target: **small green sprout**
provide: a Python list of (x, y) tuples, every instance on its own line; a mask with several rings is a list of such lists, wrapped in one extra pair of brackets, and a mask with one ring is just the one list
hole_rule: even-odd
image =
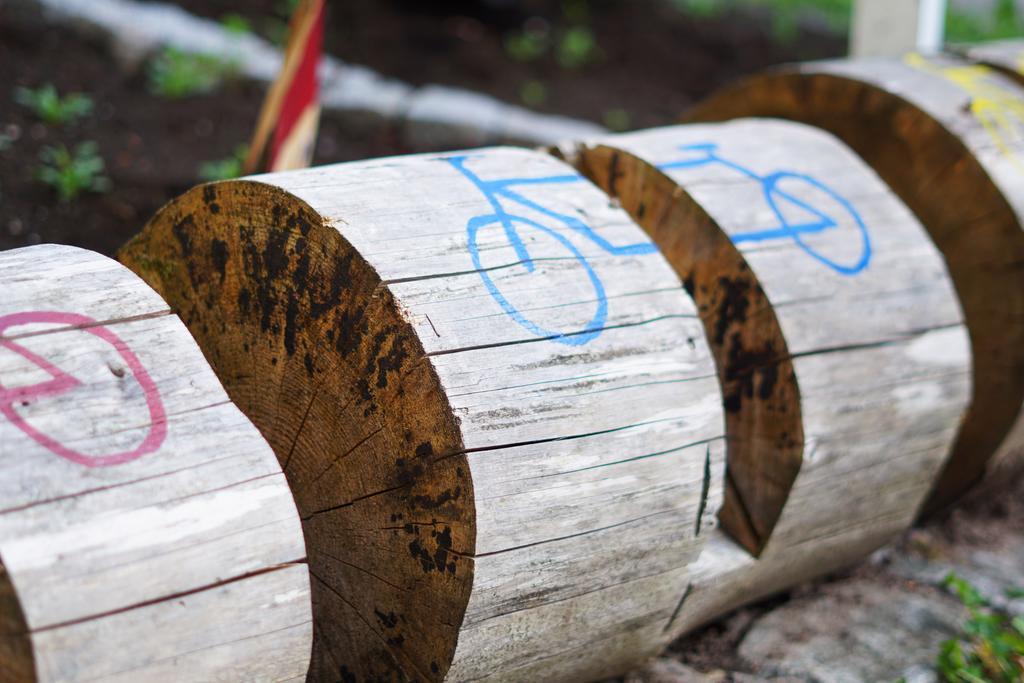
[(587, 26), (576, 26), (569, 29), (562, 35), (557, 48), (557, 58), (560, 65), (565, 68), (580, 68), (596, 60), (599, 54), (599, 49), (593, 32)]
[[(1011, 616), (993, 609), (980, 593), (970, 583), (954, 574), (949, 574), (943, 584), (953, 591), (968, 611), (968, 617), (962, 628), (961, 637), (948, 640), (943, 643), (937, 661), (937, 668), (944, 679), (950, 683), (1014, 683), (1024, 680), (1024, 615)], [(1007, 591), (1007, 596), (1012, 598), (1020, 591), (1013, 589)]]
[(222, 16), (220, 22), (222, 27), (229, 33), (236, 36), (246, 35), (252, 31), (251, 25), (248, 19), (237, 13), (229, 13)]
[(93, 109), (93, 101), (89, 96), (79, 93), (69, 93), (62, 98), (53, 84), (48, 83), (36, 89), (17, 87), (14, 92), (14, 98), (17, 103), (29, 109), (40, 119), (49, 124), (62, 124), (71, 123), (90, 114)]
[(516, 61), (523, 62), (535, 61), (543, 57), (550, 47), (550, 30), (546, 22), (530, 20), (524, 26), (523, 30), (517, 33), (507, 35), (504, 42), (504, 48), (507, 56)]
[(107, 192), (111, 186), (110, 180), (103, 175), (105, 168), (104, 160), (99, 156), (97, 143), (93, 141), (84, 141), (76, 146), (72, 152), (62, 145), (44, 147), (40, 153), (41, 164), (36, 171), (37, 179), (53, 187), (62, 203), (72, 201), (84, 191), (99, 192)]
[(220, 86), (225, 79), (235, 74), (238, 65), (214, 55), (186, 53), (175, 48), (167, 47), (149, 62), (147, 73), (149, 90), (152, 94), (169, 99), (178, 99), (211, 92)]
[(208, 161), (201, 164), (198, 173), (201, 180), (208, 181), (226, 180), (236, 178), (243, 174), (243, 165), (247, 156), (247, 146), (243, 144), (236, 147), (234, 153), (229, 157), (219, 160)]

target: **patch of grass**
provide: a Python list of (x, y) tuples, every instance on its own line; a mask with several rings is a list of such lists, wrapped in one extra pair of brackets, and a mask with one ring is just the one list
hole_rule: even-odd
[(243, 174), (243, 165), (248, 154), (247, 146), (243, 144), (236, 147), (234, 153), (229, 157), (219, 160), (208, 161), (201, 164), (198, 171), (199, 178), (204, 181), (209, 181), (227, 180), (239, 177)]
[(1014, 0), (998, 0), (989, 16), (967, 13), (951, 9), (947, 12), (946, 27), (946, 38), (952, 42), (973, 42), (1024, 37), (1024, 23), (1018, 13)]
[[(939, 672), (948, 683), (1016, 683), (1024, 679), (1024, 616), (1006, 614), (992, 608), (974, 586), (954, 574), (949, 574), (943, 584), (957, 596), (968, 612), (968, 617), (962, 627), (962, 635), (943, 643), (936, 664)], [(1020, 593), (1019, 589), (1013, 589), (1007, 593), (1010, 597)]]
[(74, 122), (89, 115), (93, 109), (93, 100), (87, 95), (80, 93), (70, 93), (62, 97), (53, 84), (48, 83), (36, 89), (19, 87), (14, 90), (14, 98), (15, 102), (29, 109), (40, 119), (49, 124), (65, 124)]
[(214, 91), (228, 78), (237, 73), (237, 64), (214, 55), (196, 54), (187, 53), (168, 46), (149, 62), (147, 69), (147, 85), (151, 94), (169, 99), (178, 99)]
[(94, 141), (85, 141), (80, 143), (72, 150), (62, 145), (44, 147), (40, 153), (41, 164), (36, 170), (36, 178), (54, 189), (62, 202), (72, 201), (85, 191), (96, 192), (107, 192), (111, 186), (110, 180), (103, 175), (105, 164), (98, 152), (98, 144)]
[[(773, 39), (786, 43), (793, 41), (797, 36), (801, 18), (813, 14), (824, 20), (834, 33), (845, 35), (849, 30), (852, 13), (852, 0), (672, 0), (673, 5), (680, 11), (699, 17), (713, 17), (738, 9), (762, 8), (771, 13)], [(998, 0), (988, 15), (981, 10), (969, 13), (958, 10), (951, 6), (947, 9), (946, 24), (946, 39), (951, 42), (974, 42), (1024, 36), (1024, 23), (1018, 13), (1014, 0)]]

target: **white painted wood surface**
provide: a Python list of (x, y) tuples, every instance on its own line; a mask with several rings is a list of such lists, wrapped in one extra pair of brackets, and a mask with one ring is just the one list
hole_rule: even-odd
[(805, 63), (769, 72), (723, 89), (688, 113), (687, 120), (719, 121), (746, 116), (771, 116), (804, 122), (834, 133), (867, 161), (918, 217), (944, 255), (958, 291), (973, 345), (974, 395), (951, 456), (935, 484), (925, 512), (945, 508), (988, 474), (999, 476), (989, 465), (1023, 451), (1024, 382), (1024, 273), (1018, 265), (1024, 260), (1024, 163), (1020, 162), (1024, 151), (1024, 89), (1006, 74), (947, 55), (924, 56), (911, 54), (899, 59), (867, 59)]
[(312, 630), (303, 538), (294, 503), (274, 455), (250, 422), (232, 405), (186, 329), (159, 296), (117, 262), (80, 249), (47, 245), (0, 253), (0, 411), (0, 558), (14, 586), (32, 646), (37, 681), (293, 680), (303, 677), (308, 666)]
[[(956, 296), (941, 256), (924, 229), (870, 168), (831, 135), (801, 124), (765, 119), (742, 119), (728, 123), (668, 127), (609, 137), (586, 143), (577, 154), (599, 146), (625, 151), (661, 169), (733, 239), (773, 306), (794, 363), (806, 440), (803, 462), (781, 516), (760, 558), (756, 560), (719, 531), (693, 567), (693, 587), (672, 630), (676, 636), (745, 602), (857, 560), (909, 527), (948, 452), (970, 394), (970, 348)], [(870, 241), (870, 256), (860, 271), (844, 272), (813, 257), (790, 233), (754, 240), (750, 235), (812, 223), (821, 217), (799, 208), (792, 199), (833, 219), (834, 227), (798, 235), (806, 248), (840, 266), (855, 265), (865, 253), (855, 218), (861, 219)]]
[[(983, 64), (972, 64), (950, 56), (925, 56), (910, 54), (901, 61), (857, 62), (830, 62), (820, 65), (823, 71), (866, 80), (909, 101), (932, 117), (958, 138), (981, 165), (1013, 210), (1019, 226), (1024, 230), (1024, 88), (1011, 77)], [(990, 460), (991, 465), (1011, 460), (1024, 464), (1024, 405), (1022, 405), (1012, 428)], [(1020, 320), (1020, 312), (1016, 312), (1013, 319)], [(1003, 61), (1011, 60), (1004, 54)], [(922, 79), (922, 74), (933, 77)]]
[[(374, 437), (351, 438), (350, 454), (328, 473), (307, 485), (298, 466), (286, 467), (307, 521), (307, 538), (323, 539), (309, 552), (339, 557), (368, 569), (324, 593), (324, 611), (343, 601), (350, 619), (321, 624), (333, 665), (320, 671), (322, 679), (373, 665), (358, 662), (380, 646), (379, 661), (392, 657), (408, 677), (456, 680), (579, 680), (626, 670), (667, 644), (674, 611), (689, 582), (687, 571), (716, 522), (711, 512), (721, 504), (724, 454), (721, 394), (697, 312), (674, 272), (622, 210), (565, 164), (538, 152), (499, 148), (456, 154), (415, 156), (336, 165), (217, 185), (204, 208), (201, 188), (170, 206), (122, 256), (160, 290), (173, 290), (192, 264), (195, 282), (170, 299), (179, 307), (209, 297), (231, 307), (251, 257), (230, 247), (223, 282), (203, 274), (209, 236), (232, 243), (242, 221), (258, 236), (283, 227), (266, 219), (275, 205), (283, 216), (309, 206), (325, 225), (280, 237), (287, 270), (339, 236), (381, 281), (369, 288), (375, 307), (394, 297), (398, 323), (412, 331), (423, 354), (401, 362), (406, 377), (424, 367), (437, 374), (444, 402), (409, 379), (400, 386), (425, 392), (421, 403), (436, 402), (456, 423), (462, 451), (446, 458), (463, 458), (471, 479), (473, 508), (460, 520), (423, 510), (403, 532), (394, 512), (414, 498), (421, 481), (389, 483), (392, 470)], [(434, 553), (437, 533), (452, 534), (450, 580), (471, 582), (450, 658), (440, 662), (443, 644), (422, 649), (443, 628), (414, 606), (436, 604), (434, 561), (409, 554), (411, 526), (434, 531), (414, 538)], [(393, 514), (360, 512), (360, 503), (338, 503), (330, 513), (306, 512), (302, 504), (352, 480), (365, 482), (364, 500), (394, 500)], [(382, 398), (365, 404), (353, 417), (383, 435), (416, 428), (411, 406), (400, 414)], [(314, 447), (303, 433), (319, 424), (312, 415), (291, 439), (291, 462), (305, 462)], [(349, 371), (323, 348), (311, 362), (339, 378)], [(237, 394), (258, 397), (280, 389), (239, 379)], [(288, 377), (290, 364), (300, 367), (304, 341), (298, 339), (293, 361), (286, 358), (273, 370)], [(192, 327), (220, 324), (198, 305)], [(330, 583), (338, 567), (313, 563), (312, 571)], [(362, 294), (340, 289), (335, 300), (358, 303)], [(389, 379), (367, 388), (382, 397), (394, 387)], [(176, 237), (174, 227), (186, 222), (199, 228)], [(148, 266), (137, 256), (158, 255), (161, 266)], [(492, 215), (502, 209), (512, 216), (507, 227)], [(360, 653), (330, 643), (365, 643)], [(408, 460), (400, 443), (388, 457)], [(342, 632), (368, 630), (365, 640)], [(283, 277), (280, 292), (294, 285)]]
[(909, 54), (901, 59), (890, 59), (817, 62), (806, 66), (808, 72), (825, 72), (869, 82), (886, 91), (904, 98), (931, 116), (959, 139), (982, 165), (1020, 218), (1024, 216), (1024, 90), (1009, 77), (983, 65), (971, 64), (950, 56)]

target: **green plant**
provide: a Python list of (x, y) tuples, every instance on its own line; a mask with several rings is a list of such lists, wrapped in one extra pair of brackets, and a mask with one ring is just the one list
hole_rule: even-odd
[(521, 32), (508, 35), (504, 41), (504, 48), (507, 55), (512, 59), (523, 62), (535, 61), (543, 56), (548, 50), (550, 46), (550, 32), (545, 23), (532, 26), (528, 23)]
[(717, 16), (727, 11), (739, 9), (764, 8), (770, 13), (771, 25), (773, 37), (777, 42), (790, 43), (797, 37), (800, 20), (803, 16), (813, 14), (825, 21), (833, 32), (842, 33), (848, 31), (852, 9), (852, 0), (672, 0), (674, 6), (679, 10), (696, 16), (705, 17)]
[[(945, 578), (944, 585), (953, 591), (968, 611), (968, 618), (963, 624), (961, 637), (943, 642), (937, 661), (937, 668), (948, 683), (1013, 683), (1024, 680), (1024, 615), (1009, 615), (994, 609), (969, 582), (951, 573)], [(1009, 597), (1020, 593), (1018, 588), (1006, 592)]]
[(536, 80), (528, 80), (521, 87), (519, 93), (521, 101), (527, 106), (536, 108), (544, 105), (547, 99), (547, 89), (543, 82)]
[[(701, 17), (717, 16), (730, 10), (756, 8), (763, 8), (770, 13), (773, 36), (777, 41), (787, 42), (796, 38), (800, 17), (812, 13), (824, 20), (833, 32), (842, 33), (848, 32), (852, 10), (852, 0), (670, 0), (679, 11)], [(988, 13), (979, 8), (966, 11), (949, 4), (946, 17), (946, 39), (952, 42), (972, 42), (1019, 37), (1024, 34), (1024, 22), (1013, 0), (997, 0)]]
[(557, 58), (560, 65), (566, 68), (577, 68), (582, 67), (596, 60), (599, 54), (596, 38), (591, 30), (585, 26), (576, 26), (569, 29), (562, 35), (557, 48)]
[(248, 19), (241, 15), (236, 13), (229, 13), (222, 16), (220, 22), (222, 26), (227, 32), (237, 36), (246, 34), (251, 32), (252, 28)]
[(223, 81), (237, 72), (237, 64), (214, 55), (186, 53), (175, 48), (167, 47), (149, 62), (147, 70), (148, 88), (152, 94), (171, 99), (179, 99), (193, 95), (211, 92), (221, 85)]
[(105, 169), (104, 160), (99, 156), (97, 143), (93, 141), (80, 142), (72, 152), (62, 145), (44, 147), (40, 153), (41, 164), (36, 171), (37, 179), (53, 187), (62, 202), (71, 201), (84, 191), (101, 192), (109, 191), (111, 185), (110, 180), (102, 175)]
[(243, 174), (243, 165), (247, 156), (247, 145), (238, 145), (231, 156), (220, 160), (207, 161), (200, 165), (198, 173), (200, 179), (206, 181), (226, 180), (236, 178)]
[(62, 98), (53, 84), (48, 83), (36, 89), (17, 87), (14, 92), (14, 98), (17, 103), (29, 109), (39, 118), (48, 124), (62, 124), (69, 123), (86, 116), (93, 111), (93, 101), (89, 96), (79, 93), (69, 93)]
[(950, 7), (946, 20), (946, 38), (953, 42), (971, 42), (1011, 38), (1017, 38), (1024, 34), (1024, 23), (1019, 16), (1013, 0), (999, 0), (987, 19), (976, 12), (967, 13)]

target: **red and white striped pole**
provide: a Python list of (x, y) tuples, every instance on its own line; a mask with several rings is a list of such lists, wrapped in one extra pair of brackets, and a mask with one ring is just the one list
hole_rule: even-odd
[(246, 173), (286, 170), (307, 167), (312, 160), (320, 113), (317, 72), (322, 50), (324, 11), (324, 0), (301, 0), (291, 20), (281, 71), (269, 90), (262, 107), (255, 132), (244, 167)]

